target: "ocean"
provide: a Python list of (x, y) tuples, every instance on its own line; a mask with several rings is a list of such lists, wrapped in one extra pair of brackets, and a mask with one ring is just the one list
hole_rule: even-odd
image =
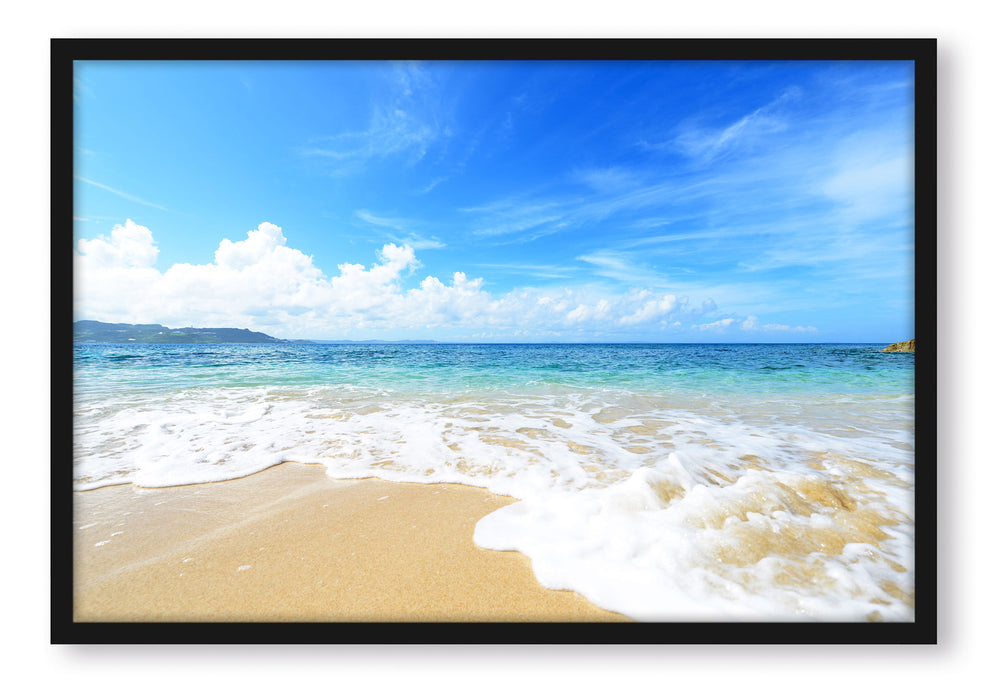
[(914, 620), (914, 354), (879, 352), (883, 344), (361, 344), (75, 345), (74, 350), (73, 476), (76, 491), (118, 484), (159, 487), (234, 479), (286, 461), (322, 465), (333, 478), (377, 477), (394, 481), (467, 483), (519, 499), (483, 518), (475, 527), (475, 543), (488, 549), (520, 551), (531, 559), (536, 577), (545, 587), (575, 590), (597, 605), (643, 621), (907, 621)]

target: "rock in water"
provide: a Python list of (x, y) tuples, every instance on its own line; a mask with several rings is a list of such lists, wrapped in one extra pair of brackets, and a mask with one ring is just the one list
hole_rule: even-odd
[(915, 339), (911, 339), (911, 340), (894, 343), (883, 349), (882, 352), (915, 352)]

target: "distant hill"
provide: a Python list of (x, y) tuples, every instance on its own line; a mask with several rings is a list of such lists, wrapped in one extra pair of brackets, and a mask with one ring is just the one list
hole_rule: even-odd
[(286, 343), (307, 341), (290, 341), (275, 338), (266, 334), (245, 329), (227, 328), (185, 328), (173, 329), (157, 324), (138, 324), (106, 323), (89, 320), (84, 320), (73, 323), (74, 342), (79, 343)]

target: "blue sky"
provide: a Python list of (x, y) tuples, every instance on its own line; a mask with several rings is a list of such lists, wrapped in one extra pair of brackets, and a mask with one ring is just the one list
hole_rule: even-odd
[(426, 339), (468, 341), (891, 342), (913, 337), (913, 67), (907, 62), (92, 62), (75, 64), (75, 317), (107, 321), (245, 327), (285, 338)]

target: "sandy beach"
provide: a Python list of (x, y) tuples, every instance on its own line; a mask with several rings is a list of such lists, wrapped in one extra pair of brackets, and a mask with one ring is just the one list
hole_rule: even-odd
[(74, 621), (628, 621), (627, 617), (596, 607), (575, 592), (546, 590), (536, 581), (528, 558), (519, 553), (490, 551), (476, 546), (471, 538), (477, 520), (514, 500), (482, 489), (458, 485), (393, 483), (376, 479), (338, 480), (328, 478), (320, 467), (288, 463), (239, 480), (155, 489), (116, 486), (74, 493)]

